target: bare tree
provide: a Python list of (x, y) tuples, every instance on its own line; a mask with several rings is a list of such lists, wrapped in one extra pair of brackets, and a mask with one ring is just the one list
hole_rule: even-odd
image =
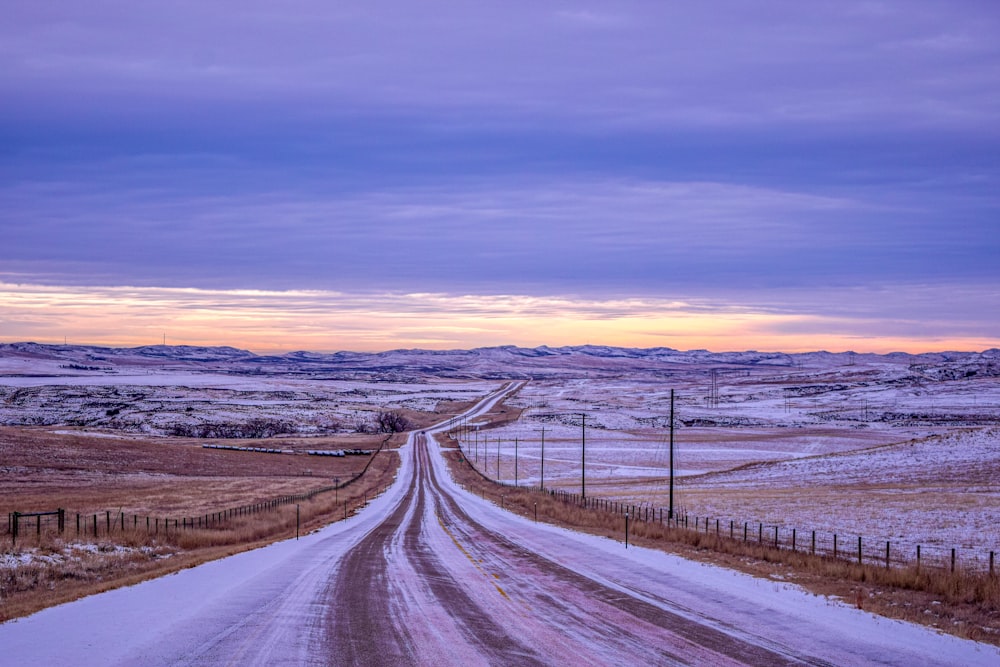
[(353, 428), (355, 433), (364, 434), (372, 433), (376, 432), (376, 428), (372, 422), (364, 417), (358, 416), (354, 419)]
[(393, 433), (405, 431), (410, 428), (410, 421), (400, 413), (395, 411), (382, 411), (376, 416), (376, 421), (379, 433)]

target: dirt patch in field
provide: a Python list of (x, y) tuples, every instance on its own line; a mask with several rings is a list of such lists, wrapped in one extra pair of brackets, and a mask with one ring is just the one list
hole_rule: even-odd
[[(280, 448), (300, 453), (281, 454), (205, 449), (202, 442), (168, 438), (147, 439), (55, 434), (40, 429), (0, 428), (0, 495), (3, 513), (67, 510), (65, 532), (58, 533), (53, 517), (46, 517), (40, 536), (28, 517), (15, 546), (7, 519), (0, 517), (0, 622), (94, 593), (148, 579), (296, 535), (296, 527), (304, 533), (353, 514), (393, 481), (399, 466), (398, 448), (405, 440), (406, 434), (312, 438), (301, 441), (238, 441), (231, 444), (243, 447)], [(212, 526), (167, 530), (155, 523), (156, 530), (146, 529), (145, 517), (178, 521), (336, 485), (342, 488), (299, 501), (214, 521)], [(379, 454), (337, 457), (308, 456), (307, 449), (380, 449)], [(98, 536), (91, 530), (97, 514)]]
[[(210, 441), (214, 444), (289, 450), (295, 454), (273, 454), (203, 448), (205, 441), (170, 438), (145, 439), (56, 434), (38, 429), (0, 427), (0, 496), (6, 511), (42, 511), (62, 507), (73, 512), (88, 512), (122, 508), (129, 513), (202, 513), (278, 495), (298, 493), (349, 479), (363, 470), (370, 456), (307, 456), (305, 450), (363, 449), (375, 451), (386, 438), (385, 434), (302, 440)], [(387, 447), (394, 448), (406, 439), (399, 434), (387, 441)]]

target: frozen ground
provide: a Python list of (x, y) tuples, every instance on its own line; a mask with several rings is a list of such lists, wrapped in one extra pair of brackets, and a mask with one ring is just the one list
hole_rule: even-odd
[(376, 411), (388, 407), (430, 411), (441, 401), (471, 401), (510, 378), (532, 378), (509, 404), (524, 410), (519, 419), (499, 429), (464, 429), (465, 449), (487, 475), (513, 482), (516, 441), (518, 483), (540, 484), (544, 428), (546, 484), (579, 489), (585, 436), (587, 492), (637, 503), (666, 505), (670, 392), (675, 391), (675, 464), (678, 506), (696, 515), (863, 536), (874, 544), (890, 540), (906, 551), (920, 545), (982, 553), (1000, 546), (994, 525), (1000, 503), (997, 439), (1000, 426), (1000, 352), (872, 355), (684, 352), (591, 347), (428, 352), (405, 350), (371, 355), (294, 353), (280, 357), (261, 357), (228, 348), (175, 348), (159, 346), (129, 350), (21, 344), (0, 346), (0, 423), (50, 425), (53, 429), (168, 434), (179, 426), (265, 420), (302, 435), (350, 432)]
[(996, 519), (1000, 512), (1000, 380), (993, 374), (967, 367), (949, 370), (947, 364), (927, 367), (880, 357), (872, 360), (841, 358), (790, 368), (717, 369), (713, 393), (711, 370), (691, 368), (664, 379), (637, 378), (546, 380), (531, 382), (510, 403), (524, 409), (520, 420), (501, 429), (464, 432), (463, 443), (469, 455), (488, 476), (513, 482), (516, 438), (519, 484), (540, 484), (543, 428), (545, 434), (545, 484), (579, 491), (584, 441), (587, 493), (660, 508), (668, 504), (670, 390), (675, 389), (675, 500), (677, 507), (697, 516), (762, 523), (788, 531), (820, 531), (819, 540), (862, 538), (876, 552), (891, 540), (896, 555), (912, 558), (920, 544), (925, 558), (944, 558), (952, 548), (983, 566), (990, 550), (1000, 550)]
[(364, 512), (296, 541), (286, 541), (135, 586), (94, 596), (0, 626), (0, 664), (326, 664), (332, 659), (345, 664), (623, 664), (765, 664), (996, 665), (1000, 659), (997, 648), (963, 640), (911, 624), (888, 620), (805, 592), (791, 585), (757, 579), (649, 550), (541, 524), (505, 512), (457, 487), (449, 478), (438, 450), (415, 433), (402, 451), (403, 464), (396, 482)]
[(731, 471), (706, 475), (682, 482), (680, 497), (700, 514), (758, 521), (791, 529), (822, 531), (825, 542), (836, 531), (844, 538), (862, 535), (877, 553), (890, 540), (895, 553), (913, 560), (917, 545), (922, 545), (923, 558), (944, 562), (954, 547), (965, 564), (975, 561), (980, 569), (987, 567), (988, 551), (1000, 551), (1000, 536), (996, 521), (1000, 513), (1000, 428), (985, 427), (964, 429), (875, 448), (807, 458), (755, 464)]
[(217, 372), (188, 371), (138, 375), (54, 376), (0, 376), (0, 423), (10, 425), (66, 425), (81, 429), (161, 435), (185, 434), (182, 429), (214, 424), (245, 424), (254, 420), (273, 425), (275, 432), (313, 435), (355, 432), (362, 424), (371, 422), (376, 411), (404, 409), (432, 412), (441, 401), (471, 401), (498, 385), (494, 382), (425, 380), (405, 383), (268, 376), (223, 375)]

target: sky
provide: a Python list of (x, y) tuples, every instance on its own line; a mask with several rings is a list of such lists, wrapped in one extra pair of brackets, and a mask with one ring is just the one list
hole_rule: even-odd
[(0, 25), (0, 342), (231, 345), (260, 352), (597, 344), (723, 350), (937, 351), (1000, 348), (1000, 5), (989, 1), (548, 2), (326, 1), (1, 2), (5, 19)]

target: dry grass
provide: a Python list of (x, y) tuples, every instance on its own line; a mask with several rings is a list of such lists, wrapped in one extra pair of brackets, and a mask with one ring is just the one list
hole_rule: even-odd
[[(815, 593), (837, 597), (875, 613), (928, 625), (959, 636), (1000, 645), (1000, 578), (986, 574), (959, 570), (954, 574), (943, 568), (892, 568), (811, 554), (801, 550), (777, 549), (765, 542), (758, 544), (756, 533), (745, 543), (740, 530), (736, 539), (729, 539), (727, 528), (716, 535), (714, 522), (707, 532), (632, 519), (629, 528), (629, 542), (736, 569), (758, 576), (795, 583)], [(452, 473), (464, 487), (508, 510), (538, 520), (565, 526), (588, 533), (624, 541), (625, 516), (609, 511), (583, 508), (577, 500), (534, 488), (502, 486), (484, 477), (454, 448), (445, 452)], [(454, 446), (454, 441), (443, 438), (445, 446)]]
[[(54, 519), (48, 517), (39, 536), (33, 522), (23, 526), (15, 547), (9, 534), (0, 537), (0, 622), (94, 593), (148, 579), (296, 535), (296, 503), (299, 507), (300, 531), (304, 533), (352, 514), (392, 481), (399, 466), (398, 446), (405, 441), (405, 434), (395, 434), (375, 457), (319, 457), (208, 450), (201, 448), (202, 442), (173, 439), (124, 439), (58, 435), (35, 429), (0, 428), (0, 495), (4, 500), (4, 511), (31, 512), (67, 508), (66, 529), (62, 535), (55, 532)], [(338, 479), (344, 484), (367, 468), (365, 475), (336, 491), (247, 514), (234, 515), (207, 528), (167, 529), (162, 519), (177, 521), (330, 486)], [(376, 449), (386, 436), (347, 436), (341, 439), (278, 440), (281, 449)], [(242, 440), (240, 446), (273, 447), (275, 443)], [(92, 537), (93, 514), (98, 514), (98, 537)], [(76, 533), (76, 513), (82, 514), (83, 531)], [(147, 532), (145, 517), (152, 515), (153, 529)], [(110, 535), (107, 530), (107, 511), (112, 515)]]
[[(345, 480), (361, 472), (369, 457), (319, 457), (303, 455), (283, 455), (204, 449), (202, 440), (170, 438), (116, 438), (54, 434), (40, 429), (0, 427), (0, 495), (3, 499), (3, 511), (42, 511), (62, 507), (83, 513), (121, 509), (129, 514), (198, 514), (331, 484), (335, 478)], [(337, 438), (283, 439), (232, 442), (240, 446), (278, 448), (296, 451), (353, 448), (374, 450), (385, 439), (385, 435), (348, 435)], [(397, 435), (389, 446), (397, 446), (403, 440)]]
[[(285, 437), (261, 440), (214, 440), (210, 443), (287, 450), (294, 454), (275, 454), (205, 449), (200, 439), (53, 433), (44, 428), (0, 427), (0, 512), (37, 512), (66, 508), (66, 532), (57, 534), (53, 518), (46, 518), (40, 535), (35, 534), (34, 519), (27, 519), (15, 546), (9, 533), (0, 534), (0, 622), (98, 592), (155, 577), (296, 535), (296, 504), (303, 534), (356, 512), (394, 478), (399, 465), (397, 449), (406, 439), (405, 433), (391, 436), (355, 434), (307, 438)], [(343, 488), (247, 515), (228, 516), (206, 528), (166, 528), (166, 520), (181, 521), (301, 493), (337, 484)], [(438, 423), (470, 407), (471, 403), (441, 402), (434, 412), (402, 411), (417, 429)], [(319, 457), (305, 455), (306, 450), (375, 449), (385, 446), (377, 456)], [(92, 529), (95, 514), (99, 525), (97, 538)], [(81, 515), (81, 531), (77, 533), (76, 516)]]

